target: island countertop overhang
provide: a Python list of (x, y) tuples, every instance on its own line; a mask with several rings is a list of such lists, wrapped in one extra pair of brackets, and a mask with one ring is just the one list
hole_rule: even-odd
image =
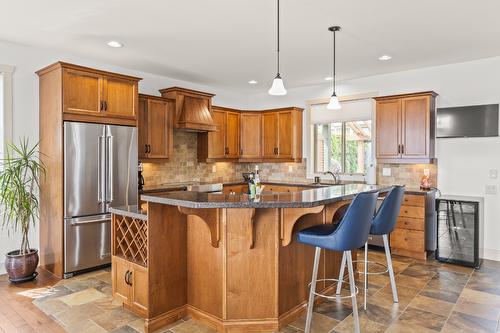
[(357, 194), (364, 191), (377, 190), (384, 192), (389, 190), (391, 186), (384, 186), (360, 184), (349, 184), (345, 185), (339, 185), (282, 193), (264, 193), (254, 199), (245, 194), (199, 193), (201, 192), (179, 191), (153, 195), (144, 194), (140, 196), (142, 200), (148, 202), (170, 205), (191, 208), (307, 208), (330, 204), (335, 202), (352, 199)]

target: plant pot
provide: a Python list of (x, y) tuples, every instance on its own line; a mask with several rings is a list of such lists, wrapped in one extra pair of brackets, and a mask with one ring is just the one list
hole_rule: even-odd
[(37, 274), (36, 270), (39, 261), (38, 250), (34, 249), (31, 249), (31, 252), (25, 255), (20, 255), (18, 250), (12, 251), (6, 254), (5, 266), (10, 282), (22, 282), (31, 280), (35, 278)]

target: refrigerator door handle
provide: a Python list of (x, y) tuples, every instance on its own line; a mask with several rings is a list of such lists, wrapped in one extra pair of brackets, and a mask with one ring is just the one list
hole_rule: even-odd
[(102, 155), (103, 149), (102, 151), (103, 137), (101, 136), (99, 137), (98, 138), (98, 162), (97, 160), (98, 166), (98, 175), (97, 179), (98, 193), (98, 203), (103, 203), (104, 200), (103, 195), (104, 194), (103, 187), (103, 183), (102, 178), (103, 174), (102, 169), (103, 171), (102, 159)]
[(114, 183), (113, 178), (113, 157), (114, 159), (113, 152), (113, 138), (112, 134), (107, 136), (108, 146), (107, 152), (108, 160), (108, 186), (107, 190), (109, 194), (109, 197), (107, 202), (109, 203), (113, 202), (114, 198), (113, 191), (113, 187)]

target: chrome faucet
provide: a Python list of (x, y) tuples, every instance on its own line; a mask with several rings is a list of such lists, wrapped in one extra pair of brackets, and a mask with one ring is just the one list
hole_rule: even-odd
[(324, 172), (325, 175), (328, 174), (329, 174), (333, 177), (335, 185), (336, 184), (340, 183), (339, 182), (339, 175), (330, 171)]

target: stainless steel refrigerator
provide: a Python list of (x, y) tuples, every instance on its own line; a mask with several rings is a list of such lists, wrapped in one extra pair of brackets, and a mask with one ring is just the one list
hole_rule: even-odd
[(76, 272), (101, 266), (110, 263), (111, 257), (111, 223), (109, 211), (110, 206), (136, 205), (138, 198), (138, 182), (137, 129), (133, 127), (73, 122), (64, 122), (64, 129), (64, 277), (70, 277)]

